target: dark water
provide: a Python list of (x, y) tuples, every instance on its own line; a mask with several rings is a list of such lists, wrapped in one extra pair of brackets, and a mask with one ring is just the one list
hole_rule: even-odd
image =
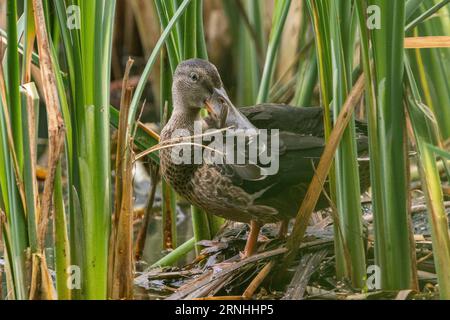
[[(146, 263), (150, 265), (157, 261), (168, 253), (162, 250), (162, 221), (159, 215), (150, 223), (147, 233), (147, 237), (144, 251), (143, 255), (143, 259)], [(177, 244), (178, 246), (182, 244), (193, 237), (193, 233), (190, 214), (187, 210), (182, 210), (182, 217), (179, 213), (177, 221)], [(193, 252), (184, 259), (179, 263), (184, 263), (194, 258)]]

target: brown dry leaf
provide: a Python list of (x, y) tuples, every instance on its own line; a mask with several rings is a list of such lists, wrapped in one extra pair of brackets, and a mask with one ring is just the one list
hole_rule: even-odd
[(407, 49), (418, 48), (446, 48), (450, 47), (450, 36), (429, 36), (427, 37), (411, 37), (405, 38), (405, 48)]

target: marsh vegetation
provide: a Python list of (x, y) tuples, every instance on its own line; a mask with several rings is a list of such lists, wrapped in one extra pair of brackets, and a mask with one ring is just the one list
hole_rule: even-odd
[[(131, 299), (135, 298), (206, 299), (359, 299), (450, 299), (450, 237), (448, 220), (450, 189), (450, 11), (449, 0), (99, 0), (0, 0), (0, 299)], [(217, 66), (231, 101), (238, 107), (265, 103), (286, 104), (299, 108), (323, 107), (324, 148), (304, 197), (297, 198), (298, 214), (290, 222), (287, 239), (278, 239), (276, 227), (269, 224), (262, 228), (257, 254), (240, 259), (249, 230), (246, 224), (231, 222), (206, 213), (180, 197), (159, 174), (158, 134), (174, 110), (171, 91), (174, 70), (182, 61), (193, 58), (207, 59)], [(365, 123), (368, 153), (363, 160), (358, 153), (358, 127)], [(360, 192), (360, 161), (369, 161), (368, 192)], [(325, 182), (328, 186), (329, 210), (314, 211)]]

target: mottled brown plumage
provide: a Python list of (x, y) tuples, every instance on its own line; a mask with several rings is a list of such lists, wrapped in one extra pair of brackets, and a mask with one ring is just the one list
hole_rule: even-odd
[[(161, 134), (161, 143), (169, 141), (177, 129), (185, 129), (194, 135), (194, 121), (201, 121), (200, 110), (205, 104), (209, 106), (210, 116), (205, 122), (208, 126), (231, 126), (247, 128), (253, 126), (263, 129), (280, 129), (280, 147), (279, 170), (276, 175), (258, 176), (259, 172), (255, 172), (256, 165), (242, 166), (238, 167), (226, 164), (175, 164), (171, 157), (171, 147), (160, 151), (161, 168), (163, 176), (179, 194), (195, 205), (208, 212), (234, 221), (251, 222), (256, 226), (271, 222), (286, 221), (295, 216), (307, 189), (324, 148), (323, 110), (319, 108), (297, 108), (284, 105), (267, 104), (235, 110), (223, 89), (219, 74), (213, 65), (203, 60), (189, 60), (180, 64), (174, 76), (173, 93), (174, 109), (171, 117)], [(367, 153), (366, 126), (362, 123), (357, 123), (358, 143), (358, 151)], [(361, 168), (363, 172), (362, 189), (368, 188), (368, 162), (361, 162)], [(328, 207), (328, 202), (322, 194), (317, 206), (318, 209)], [(230, 108), (224, 117), (220, 108), (219, 103), (225, 104)], [(214, 101), (214, 96), (220, 95), (220, 102)]]

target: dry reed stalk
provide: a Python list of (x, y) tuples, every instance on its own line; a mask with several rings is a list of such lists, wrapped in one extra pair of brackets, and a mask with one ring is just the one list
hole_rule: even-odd
[(115, 188), (116, 192), (115, 203), (115, 209), (110, 244), (110, 268), (109, 281), (109, 295), (111, 299), (133, 299), (133, 275), (134, 273), (133, 244), (133, 163), (132, 142), (130, 130), (127, 125), (127, 121), (129, 113), (133, 89), (128, 84), (129, 74), (134, 61), (130, 58), (127, 63), (122, 90), (116, 158), (116, 175)]
[(450, 48), (450, 36), (428, 36), (426, 37), (413, 37), (405, 38), (405, 43), (404, 47), (407, 49), (420, 48), (418, 49), (429, 48)]
[(63, 150), (65, 129), (63, 119), (60, 110), (59, 99), (50, 51), (50, 45), (49, 43), (42, 0), (33, 0), (33, 7), (36, 30), (37, 41), (39, 52), (41, 77), (43, 80), (43, 88), (47, 112), (49, 151), (47, 166), (48, 170), (48, 174), (44, 184), (44, 189), (41, 201), (42, 208), (38, 218), (38, 234), (39, 248), (42, 250), (44, 246), (44, 242), (51, 208), (56, 168)]
[(56, 296), (51, 277), (48, 271), (45, 255), (43, 254), (32, 254), (32, 271), (30, 287), (29, 300), (56, 300)]
[(242, 296), (245, 299), (251, 299), (257, 289), (269, 274), (275, 264), (273, 260), (272, 260), (264, 266), (264, 267), (258, 274), (251, 282), (244, 292)]
[(314, 176), (310, 184), (306, 195), (302, 202), (301, 206), (298, 212), (292, 233), (287, 242), (288, 250), (284, 264), (284, 269), (291, 263), (300, 244), (305, 234), (308, 223), (315, 207), (327, 176), (332, 164), (333, 159), (342, 136), (350, 120), (354, 110), (363, 93), (365, 84), (364, 75), (361, 75), (348, 96), (329, 138), (329, 142), (327, 143)]

